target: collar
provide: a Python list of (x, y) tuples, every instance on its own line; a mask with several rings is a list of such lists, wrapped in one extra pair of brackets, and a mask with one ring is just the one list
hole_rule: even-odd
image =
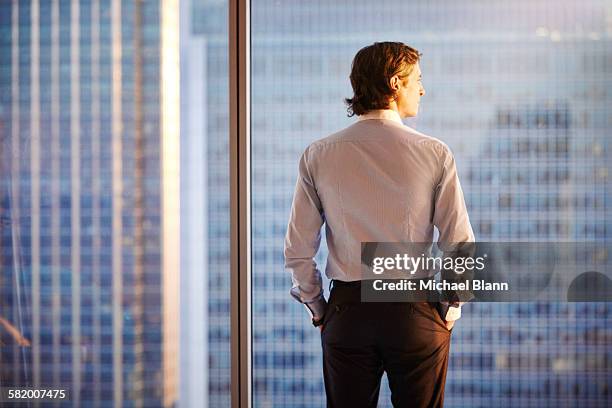
[(395, 110), (389, 109), (381, 109), (377, 110), (372, 110), (358, 117), (358, 121), (373, 119), (379, 119), (390, 120), (398, 123), (403, 124), (400, 116)]

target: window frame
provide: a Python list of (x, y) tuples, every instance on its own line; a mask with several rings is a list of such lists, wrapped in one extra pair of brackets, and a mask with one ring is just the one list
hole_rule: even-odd
[(229, 0), (229, 104), (230, 222), (230, 259), (231, 281), (230, 285), (231, 321), (231, 387), (231, 407), (249, 408), (252, 406), (252, 354), (251, 265), (251, 194), (250, 183), (251, 149), (250, 130), (250, 0)]

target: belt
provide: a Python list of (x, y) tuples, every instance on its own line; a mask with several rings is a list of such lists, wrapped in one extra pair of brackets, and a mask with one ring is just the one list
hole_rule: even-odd
[(329, 288), (331, 291), (332, 285), (333, 287), (356, 288), (360, 288), (361, 286), (362, 281), (361, 280), (353, 281), (343, 281), (335, 279), (332, 279), (330, 282)]
[[(348, 303), (362, 303), (362, 289), (361, 291), (362, 284), (362, 280), (352, 281), (343, 281), (335, 279), (330, 281), (329, 291), (330, 289), (330, 302), (339, 303), (347, 302)], [(413, 290), (412, 294), (414, 301), (436, 301), (439, 299), (439, 295), (436, 291), (420, 290)], [(430, 278), (414, 278), (415, 281), (432, 279)], [(336, 290), (332, 291), (332, 286)], [(389, 302), (394, 302), (394, 300), (389, 300)], [(367, 287), (366, 290), (370, 290)]]

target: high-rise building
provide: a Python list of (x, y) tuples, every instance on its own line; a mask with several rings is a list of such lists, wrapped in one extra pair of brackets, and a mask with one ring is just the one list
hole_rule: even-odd
[(230, 406), (230, 306), (229, 167), (228, 32), (228, 1), (185, 0), (180, 2), (181, 14), (181, 217), (183, 221), (181, 225), (181, 407), (201, 406), (220, 407)]
[(224, 0), (189, 0), (181, 2), (181, 149), (181, 214), (184, 221), (181, 225), (182, 324), (181, 405), (187, 407), (201, 405), (212, 407), (226, 407), (231, 405), (230, 386), (231, 377), (230, 356), (230, 298), (229, 131), (228, 2)]
[[(178, 339), (178, 135), (178, 90), (171, 85), (178, 82), (178, 10), (176, 2), (166, 0), (124, 2), (116, 0), (68, 1), (0, 1), (0, 201), (2, 221), (0, 232), (0, 315), (7, 323), (0, 333), (0, 386), (65, 388), (73, 406), (167, 406), (177, 401)], [(23, 347), (16, 343), (17, 332), (31, 346)]]

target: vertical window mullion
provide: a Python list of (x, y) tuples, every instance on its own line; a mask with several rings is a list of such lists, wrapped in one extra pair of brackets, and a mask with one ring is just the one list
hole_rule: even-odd
[(249, 0), (230, 0), (229, 9), (229, 58), (230, 164), (231, 274), (231, 393), (232, 407), (251, 407), (251, 274), (250, 255), (251, 251), (250, 194), (250, 34)]

